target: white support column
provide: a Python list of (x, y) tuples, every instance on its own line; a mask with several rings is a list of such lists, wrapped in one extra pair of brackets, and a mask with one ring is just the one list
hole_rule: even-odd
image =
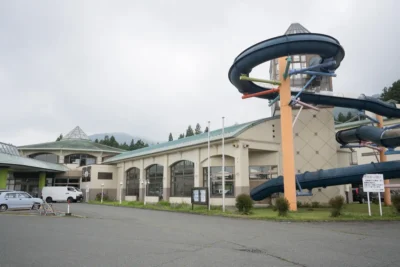
[(163, 174), (163, 200), (168, 201), (170, 196), (170, 171), (168, 158), (168, 154), (167, 153), (164, 157)]
[(236, 196), (243, 193), (248, 194), (250, 193), (249, 172), (249, 150), (246, 144), (247, 143), (239, 142), (239, 146), (236, 150), (235, 155), (235, 196)]
[(194, 163), (195, 167), (194, 180), (194, 187), (200, 187), (200, 184), (202, 184), (201, 180), (202, 178), (201, 164), (200, 159), (200, 148), (197, 149), (197, 154), (196, 159)]
[[(117, 194), (116, 192), (117, 200), (121, 199), (120, 198), (121, 193), (120, 186), (120, 182), (124, 182), (122, 183), (125, 184), (124, 179), (124, 165), (123, 163), (119, 163), (118, 165), (117, 163), (117, 182), (116, 186)], [(124, 198), (124, 193), (122, 197)], [(123, 190), (122, 191), (123, 193)]]
[(145, 183), (144, 185), (145, 177), (144, 161), (142, 158), (140, 161), (140, 167), (139, 178), (140, 176), (139, 183), (139, 196), (137, 196), (138, 201), (144, 201), (145, 193)]

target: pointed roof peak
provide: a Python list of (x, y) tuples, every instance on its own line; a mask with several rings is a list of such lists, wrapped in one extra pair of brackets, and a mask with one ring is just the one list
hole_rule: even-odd
[(78, 126), (77, 126), (66, 135), (61, 139), (64, 140), (69, 140), (73, 139), (84, 140), (90, 140), (89, 138), (83, 130)]
[(295, 22), (296, 23), (292, 23), (287, 30), (286, 29), (285, 35), (295, 34), (304, 33), (309, 33), (311, 32), (299, 23)]

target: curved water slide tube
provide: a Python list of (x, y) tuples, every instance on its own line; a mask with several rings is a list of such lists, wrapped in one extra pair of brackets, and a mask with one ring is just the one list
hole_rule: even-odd
[[(320, 64), (328, 62), (336, 62), (326, 67), (322, 67), (314, 71), (330, 73), (338, 68), (345, 55), (344, 50), (338, 41), (330, 36), (319, 34), (306, 33), (281, 36), (260, 42), (242, 52), (235, 60), (229, 71), (229, 81), (243, 94), (252, 94), (272, 89), (259, 86), (251, 81), (240, 79), (241, 75), (248, 76), (254, 67), (270, 60), (291, 55), (306, 54), (316, 54), (321, 57)], [(382, 173), (386, 179), (398, 178), (400, 171), (400, 162), (391, 161), (374, 164), (370, 164), (310, 172), (296, 175), (297, 181), (302, 188), (308, 189), (345, 184), (360, 183), (364, 174), (369, 173)], [(393, 105), (371, 97), (362, 96), (358, 99), (322, 95), (306, 92), (302, 92), (301, 101), (309, 104), (335, 106), (369, 111), (382, 116), (400, 118), (400, 110)], [(362, 126), (358, 128), (340, 131), (336, 137), (338, 142), (344, 144), (353, 142), (368, 141), (387, 147), (400, 145), (400, 138), (398, 133), (392, 132), (369, 126)], [(262, 184), (251, 190), (251, 197), (255, 200), (261, 200), (277, 192), (283, 192), (283, 177), (281, 176)], [(278, 95), (278, 91), (270, 94), (257, 96), (266, 99), (275, 99)], [(293, 96), (299, 92), (291, 92)]]
[[(326, 35), (310, 33), (287, 35), (277, 37), (263, 41), (252, 46), (244, 51), (235, 59), (233, 64), (229, 70), (228, 77), (231, 83), (243, 94), (251, 94), (261, 92), (269, 89), (257, 85), (251, 81), (243, 80), (239, 79), (241, 75), (249, 75), (253, 68), (265, 62), (281, 57), (285, 57), (289, 55), (308, 54), (318, 54), (321, 58), (321, 64), (333, 60), (337, 62), (333, 65), (316, 71), (327, 72), (336, 70), (339, 66), (345, 55), (344, 50), (338, 41), (334, 38)], [(400, 118), (400, 110), (393, 105), (371, 97), (362, 96), (360, 99), (323, 95), (306, 92), (301, 93), (301, 101), (309, 104), (335, 106), (369, 111), (390, 118)], [(277, 97), (278, 92), (270, 94), (257, 97), (271, 100)], [(299, 92), (292, 92), (293, 96)]]
[[(400, 161), (391, 161), (389, 162), (373, 163), (369, 164), (332, 169), (316, 171), (317, 172), (306, 172), (301, 174), (297, 174), (296, 178), (302, 188), (310, 190), (314, 188), (332, 186), (346, 184), (354, 184), (362, 182), (362, 178), (366, 173), (371, 174), (379, 173), (384, 175), (384, 179), (393, 179), (399, 177), (400, 169)], [(270, 180), (262, 184), (251, 190), (250, 194), (253, 200), (260, 201), (270, 196), (275, 193), (284, 192), (283, 180), (283, 176), (279, 176), (278, 178)]]

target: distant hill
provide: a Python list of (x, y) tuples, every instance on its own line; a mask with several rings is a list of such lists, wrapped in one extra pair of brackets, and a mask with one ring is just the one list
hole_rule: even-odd
[(90, 135), (89, 137), (93, 142), (96, 139), (100, 140), (104, 138), (107, 134), (109, 137), (114, 136), (117, 142), (121, 144), (122, 144), (125, 142), (129, 145), (132, 139), (134, 139), (134, 143), (135, 142), (140, 139), (144, 142), (149, 144), (149, 145), (157, 143), (153, 140), (148, 140), (150, 139), (140, 137), (136, 137), (126, 133), (118, 132), (113, 132), (109, 133), (101, 133)]

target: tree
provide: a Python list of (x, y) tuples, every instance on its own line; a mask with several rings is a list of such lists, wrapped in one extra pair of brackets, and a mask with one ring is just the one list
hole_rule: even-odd
[(111, 147), (115, 147), (118, 148), (119, 146), (119, 144), (116, 140), (114, 136), (111, 136), (110, 141), (109, 139), (109, 144)]
[(346, 116), (344, 116), (344, 115), (341, 111), (338, 115), (337, 120), (339, 122), (345, 122), (346, 120)]
[(171, 132), (169, 135), (168, 141), (173, 141), (173, 137)]
[(178, 138), (179, 139), (181, 139), (185, 137), (184, 134), (180, 134)]
[(129, 150), (134, 150), (135, 149), (135, 145), (134, 140), (133, 138), (130, 143), (128, 151)]
[(349, 111), (348, 112), (346, 117), (346, 121), (348, 121), (354, 117), (352, 113)]
[(125, 142), (121, 145), (119, 145), (119, 148), (126, 150), (129, 150), (129, 145)]
[(209, 130), (208, 125), (205, 129), (204, 133), (207, 133)]
[(400, 102), (400, 80), (396, 80), (389, 88), (385, 87), (382, 92), (381, 95), (381, 99), (385, 101), (392, 100), (394, 100)]
[(56, 141), (61, 141), (63, 137), (63, 135), (61, 133), (59, 137), (57, 137)]
[(99, 141), (96, 137), (95, 142), (95, 143), (99, 143)]
[(202, 133), (200, 124), (198, 123), (197, 122), (195, 130), (195, 134), (197, 135)]
[(189, 125), (187, 130), (186, 131), (186, 137), (193, 136), (194, 134), (193, 130), (191, 126), (192, 125)]

